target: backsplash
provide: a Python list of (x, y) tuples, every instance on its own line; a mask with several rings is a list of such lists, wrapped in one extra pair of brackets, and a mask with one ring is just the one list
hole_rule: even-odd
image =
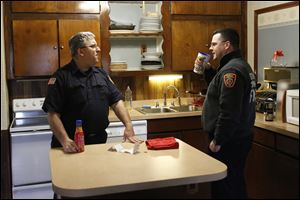
[[(199, 91), (207, 87), (205, 82), (202, 77), (198, 75), (191, 72), (192, 73), (187, 73), (183, 75), (183, 79), (170, 81), (164, 81), (156, 82), (148, 80), (148, 76), (132, 77), (112, 77), (114, 82), (122, 93), (124, 93), (128, 85), (129, 85), (133, 92), (133, 100), (159, 99), (163, 99), (163, 93), (165, 89), (168, 85), (173, 85), (177, 87), (182, 97), (188, 97), (191, 95), (185, 93), (186, 90)], [(171, 90), (167, 92), (167, 98), (171, 98), (175, 96), (175, 90)]]
[[(186, 90), (199, 91), (207, 87), (205, 82), (201, 76), (191, 72), (183, 74), (183, 79), (174, 81), (153, 82), (148, 80), (148, 76), (132, 77), (112, 77), (112, 79), (123, 95), (128, 84), (133, 92), (133, 100), (159, 99), (162, 99), (164, 90), (168, 85), (173, 85), (177, 87), (182, 97), (188, 97), (191, 95), (185, 93)], [(12, 99), (19, 98), (36, 98), (45, 97), (47, 93), (47, 88), (48, 78), (46, 79), (39, 79), (17, 80), (8, 80), (8, 87), (9, 94), (10, 120), (11, 118), (11, 105)], [(171, 98), (175, 96), (174, 90), (167, 91), (167, 98)]]
[[(186, 90), (200, 91), (202, 89), (206, 88), (206, 84), (202, 77), (202, 76), (192, 73), (187, 73), (183, 75), (183, 79), (173, 81), (153, 82), (148, 80), (148, 76), (134, 77), (111, 77), (115, 84), (123, 94), (128, 85), (130, 86), (134, 94), (133, 97), (134, 100), (140, 100), (151, 99), (162, 98), (163, 92), (165, 88), (169, 85), (175, 85), (179, 89), (181, 96), (187, 96), (185, 93)], [(11, 100), (15, 98), (34, 98), (45, 97), (47, 93), (47, 87), (48, 79), (30, 79), (26, 80), (8, 80), (8, 87), (10, 99)]]

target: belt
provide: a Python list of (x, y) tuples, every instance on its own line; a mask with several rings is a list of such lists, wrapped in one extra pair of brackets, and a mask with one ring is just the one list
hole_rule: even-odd
[(102, 137), (106, 136), (106, 132), (105, 131), (101, 133), (92, 133), (85, 135), (88, 137)]
[(107, 139), (107, 136), (104, 134), (99, 134), (95, 133), (97, 134), (88, 134), (85, 139), (85, 143), (88, 144), (94, 144), (105, 143)]

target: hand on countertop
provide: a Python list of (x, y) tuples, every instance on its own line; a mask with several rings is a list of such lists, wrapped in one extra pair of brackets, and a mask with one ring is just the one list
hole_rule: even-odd
[(129, 140), (129, 142), (134, 143), (139, 143), (140, 144), (144, 142), (144, 141), (140, 139), (135, 136), (129, 136), (131, 137), (127, 137), (123, 139), (123, 142), (126, 142), (126, 140)]

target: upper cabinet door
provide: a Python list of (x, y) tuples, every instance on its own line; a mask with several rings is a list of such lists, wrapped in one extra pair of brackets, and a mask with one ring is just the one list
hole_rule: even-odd
[(209, 15), (240, 15), (241, 13), (241, 2), (233, 1), (172, 1), (171, 4), (171, 14), (190, 14)]
[[(68, 45), (68, 41), (72, 35), (73, 35), (78, 32), (87, 31), (89, 31), (95, 34), (97, 43), (99, 47), (101, 43), (100, 38), (100, 24), (99, 20), (59, 20), (59, 38), (60, 58), (60, 65), (61, 67), (70, 62), (71, 58), (70, 50)], [(99, 52), (98, 57), (99, 55), (99, 60), (101, 60), (101, 55)], [(102, 63), (98, 63), (99, 66)]]
[(99, 1), (13, 1), (12, 4), (12, 12), (36, 12), (47, 13), (45, 12), (52, 13), (100, 13), (100, 10)]
[(57, 8), (57, 1), (12, 1), (12, 12), (56, 12)]
[(175, 71), (189, 70), (190, 71), (192, 70), (194, 65), (194, 61), (199, 51), (208, 52), (208, 29), (207, 22), (198, 20), (178, 20), (176, 21), (172, 21), (172, 69)]
[(58, 1), (57, 4), (57, 12), (60, 13), (100, 13), (100, 2), (98, 1)]
[(14, 72), (15, 76), (37, 76), (50, 75), (58, 68), (57, 31), (57, 24), (56, 20), (13, 20), (13, 42), (14, 46), (13, 50), (14, 54)]
[[(212, 34), (216, 29), (223, 28), (232, 28), (236, 29), (241, 36), (241, 24), (239, 20), (221, 19), (217, 19), (195, 20), (188, 19), (182, 20), (172, 21), (172, 69), (175, 71), (189, 71), (193, 70), (195, 60), (197, 56), (198, 52), (202, 52), (209, 53), (209, 49), (211, 41)], [(215, 66), (219, 65), (217, 60), (211, 60), (210, 63)]]

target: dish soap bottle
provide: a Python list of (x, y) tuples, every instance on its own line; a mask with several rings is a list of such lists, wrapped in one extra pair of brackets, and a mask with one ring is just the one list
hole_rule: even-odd
[(84, 140), (84, 133), (82, 127), (82, 120), (76, 120), (76, 128), (75, 133), (74, 140), (78, 148), (78, 151), (76, 152), (83, 152), (84, 150), (85, 141)]
[(132, 92), (129, 86), (128, 86), (125, 92), (125, 106), (128, 108), (132, 108)]

